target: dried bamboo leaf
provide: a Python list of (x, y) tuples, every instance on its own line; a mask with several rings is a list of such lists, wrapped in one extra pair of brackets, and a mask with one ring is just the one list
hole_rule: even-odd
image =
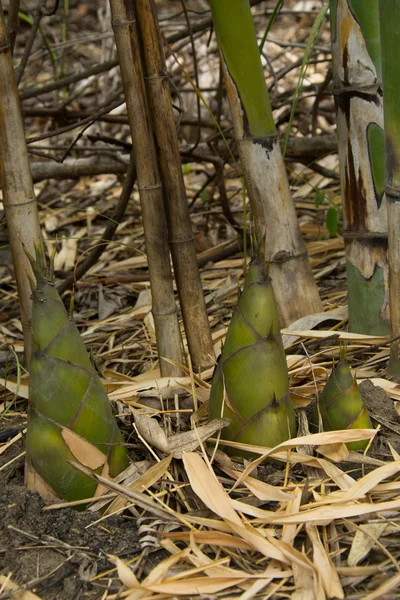
[(244, 540), (227, 533), (210, 530), (212, 531), (174, 532), (163, 533), (163, 536), (170, 539), (189, 542), (192, 538), (200, 544), (205, 544), (223, 547), (235, 548), (245, 550), (252, 550), (252, 546), (246, 542)]
[[(130, 491), (137, 491), (141, 492), (154, 485), (158, 480), (162, 478), (167, 471), (172, 460), (172, 456), (169, 456), (152, 466), (144, 473), (140, 475), (130, 484), (125, 484)], [(119, 496), (109, 505), (104, 514), (111, 514), (121, 510), (129, 501)]]
[(0, 575), (0, 592), (2, 596), (4, 592), (8, 595), (5, 597), (11, 597), (15, 600), (41, 600), (41, 597), (28, 590), (25, 590), (11, 580), (8, 576)]
[(201, 457), (195, 453), (183, 453), (183, 463), (192, 488), (197, 495), (206, 505), (211, 510), (225, 520), (228, 520), (242, 527), (242, 521), (236, 512), (233, 508), (227, 495), (212, 469), (209, 468)]
[(199, 445), (224, 427), (229, 424), (229, 419), (222, 419), (215, 419), (208, 423), (192, 430), (174, 435), (168, 438), (169, 450), (174, 457), (175, 458), (182, 458), (183, 453), (195, 450)]
[(71, 430), (65, 427), (61, 428), (61, 435), (66, 445), (75, 458), (84, 466), (94, 470), (104, 466), (107, 460), (107, 456), (92, 444), (84, 438), (83, 438)]
[(308, 330), (292, 330), (288, 328), (281, 330), (282, 335), (295, 336), (299, 338), (324, 339), (329, 339), (337, 341), (347, 341), (360, 342), (367, 345), (383, 345), (387, 344), (389, 340), (389, 336), (372, 336), (348, 332)]
[[(313, 574), (308, 570), (294, 563), (292, 566), (295, 585), (295, 589), (292, 595), (292, 600), (317, 600), (318, 591), (315, 590), (315, 582)], [(320, 593), (318, 600), (325, 600), (325, 595), (321, 586), (322, 598)]]
[(365, 595), (363, 600), (380, 600), (384, 598), (390, 591), (395, 589), (399, 586), (400, 582), (400, 573), (398, 573), (393, 576), (384, 582), (373, 591), (366, 595)]
[(223, 590), (233, 587), (246, 580), (244, 577), (239, 578), (227, 577), (206, 577), (193, 577), (183, 581), (165, 581), (162, 583), (149, 585), (145, 586), (147, 590), (163, 594), (183, 596), (187, 598), (196, 595), (204, 595), (215, 594)]
[(326, 525), (336, 519), (342, 519), (355, 516), (366, 515), (371, 513), (395, 510), (400, 508), (400, 499), (395, 500), (375, 503), (357, 503), (342, 505), (328, 506), (302, 511), (295, 515), (279, 516), (266, 520), (266, 522), (275, 524), (296, 523), (307, 523), (307, 522)]
[(143, 414), (135, 414), (135, 422), (139, 432), (148, 443), (166, 454), (170, 454), (175, 458), (181, 459), (184, 452), (190, 452), (194, 450), (203, 442), (222, 428), (229, 424), (229, 419), (215, 419), (207, 424), (189, 431), (180, 433), (167, 437), (163, 429), (156, 419)]
[(360, 479), (348, 490), (341, 495), (342, 500), (345, 502), (360, 498), (367, 494), (369, 492), (384, 479), (396, 474), (400, 471), (400, 461), (396, 461), (384, 465), (372, 471)]
[(140, 584), (134, 573), (124, 561), (117, 556), (113, 555), (108, 555), (109, 559), (116, 565), (117, 569), (118, 576), (122, 583), (128, 588), (133, 588), (140, 587)]
[[(256, 498), (265, 501), (287, 501), (293, 498), (292, 494), (284, 491), (277, 486), (274, 486), (249, 476), (247, 476), (242, 482)], [(228, 468), (223, 468), (224, 471), (234, 479), (238, 480), (242, 473)]]
[(318, 446), (316, 449), (317, 452), (327, 458), (328, 458), (334, 462), (339, 462), (345, 460), (349, 455), (349, 451), (347, 447), (344, 443), (337, 443), (333, 444), (326, 444)]
[(135, 413), (135, 423), (140, 434), (145, 440), (145, 441), (165, 454), (169, 454), (169, 449), (167, 437), (163, 428), (159, 424), (157, 420), (146, 415)]
[(360, 525), (356, 532), (352, 543), (347, 561), (349, 566), (355, 566), (367, 556), (375, 543), (385, 531), (388, 527), (389, 523), (384, 521), (380, 523), (368, 523)]
[(313, 546), (313, 562), (317, 570), (328, 598), (335, 598), (344, 599), (344, 594), (343, 589), (341, 585), (339, 576), (320, 539), (318, 529), (313, 525), (306, 523), (306, 532)]
[(79, 464), (71, 461), (70, 463), (73, 468), (84, 473), (99, 483), (104, 484), (104, 486), (113, 491), (114, 491), (123, 497), (147, 510), (152, 514), (168, 520), (169, 521), (173, 520), (174, 521), (179, 519), (174, 517), (174, 514), (167, 511), (146, 495), (140, 492), (132, 491), (125, 487), (112, 481), (100, 476)]
[[(292, 499), (287, 503), (286, 510), (286, 514), (291, 514), (299, 512), (301, 504), (302, 492), (301, 488), (296, 488), (293, 495)], [(293, 544), (297, 528), (296, 524), (285, 524), (282, 529), (281, 540), (288, 544)]]
[(20, 380), (13, 378), (9, 378), (5, 379), (0, 377), (0, 385), (6, 389), (11, 393), (16, 394), (20, 397), (25, 399), (29, 399), (29, 376), (25, 376)]

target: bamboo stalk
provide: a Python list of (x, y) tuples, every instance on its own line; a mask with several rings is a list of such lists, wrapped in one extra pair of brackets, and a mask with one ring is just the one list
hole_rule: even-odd
[[(386, 168), (385, 190), (387, 200), (388, 226), (389, 295), (390, 311), (391, 335), (394, 339), (400, 336), (400, 237), (400, 136), (399, 88), (400, 74), (400, 0), (380, 0), (379, 7), (381, 49), (382, 55), (382, 72), (384, 103), (384, 124), (385, 134)], [(389, 374), (398, 377), (400, 376), (400, 338), (391, 343), (388, 370)]]
[(270, 262), (269, 270), (279, 309), (281, 324), (286, 325), (305, 315), (322, 311), (322, 306), (308, 259), (306, 248), (298, 225), (295, 208), (290, 192), (287, 176), (272, 113), (268, 92), (261, 63), (253, 21), (248, 0), (210, 0), (211, 9), (219, 44), (227, 92), (239, 153), (242, 171), (246, 184), (257, 235), (262, 238), (266, 233), (266, 260)]
[(110, 0), (114, 33), (120, 64), (130, 126), (144, 226), (146, 249), (149, 267), (151, 289), (152, 295), (153, 313), (161, 372), (163, 376), (178, 376), (182, 371), (162, 358), (167, 358), (179, 363), (182, 362), (181, 342), (177, 311), (174, 295), (163, 200), (162, 184), (160, 179), (155, 148), (146, 103), (146, 97), (139, 49), (137, 39), (133, 5), (132, 0)]
[(11, 52), (13, 52), (15, 44), (18, 27), (19, 21), (19, 16), (20, 0), (10, 0), (8, 9), (7, 26), (8, 33), (11, 47)]
[(142, 41), (144, 58), (146, 69), (146, 82), (157, 144), (161, 174), (165, 190), (166, 212), (170, 245), (178, 291), (189, 349), (193, 365), (196, 369), (208, 366), (214, 361), (214, 353), (200, 276), (197, 264), (193, 233), (192, 232), (180, 158), (178, 141), (172, 108), (172, 104), (168, 77), (162, 45), (162, 40), (153, 0), (135, 0), (139, 29)]
[(373, 335), (387, 334), (389, 330), (388, 274), (387, 255), (387, 211), (384, 190), (384, 174), (385, 164), (383, 118), (383, 102), (381, 84), (381, 64), (379, 34), (379, 19), (378, 0), (331, 0), (331, 20), (334, 94), (337, 112), (337, 125), (342, 199), (344, 211), (344, 226), (350, 331)]
[(30, 264), (24, 252), (23, 246), (33, 253), (34, 243), (41, 244), (41, 236), (37, 204), (34, 192), (30, 170), (21, 110), (13, 68), (10, 45), (4, 20), (2, 5), (0, 0), (0, 176), (2, 188), (4, 207), (20, 305), (22, 327), (24, 336), (25, 360), (29, 364), (31, 349), (31, 317), (32, 307), (30, 286), (26, 273), (32, 273)]

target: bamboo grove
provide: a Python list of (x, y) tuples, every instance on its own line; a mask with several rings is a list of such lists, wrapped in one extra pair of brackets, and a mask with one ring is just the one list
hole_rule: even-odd
[[(127, 204), (136, 177), (144, 231), (160, 376), (176, 378), (189, 371), (198, 374), (215, 365), (209, 401), (209, 419), (227, 418), (231, 421), (220, 433), (222, 440), (271, 447), (297, 435), (296, 415), (290, 398), (286, 357), (280, 330), (298, 320), (324, 311), (298, 221), (261, 58), (249, 0), (210, 0), (211, 22), (218, 44), (221, 72), (232, 121), (237, 154), (231, 163), (241, 179), (251, 210), (251, 235), (244, 231), (244, 246), (251, 240), (253, 256), (217, 362), (199, 271), (171, 96), (171, 81), (167, 66), (174, 54), (160, 30), (155, 0), (110, 0), (111, 23), (127, 110), (132, 146), (124, 199)], [(26, 444), (28, 485), (44, 494), (76, 501), (100, 493), (94, 474), (115, 478), (128, 464), (128, 455), (105, 391), (74, 324), (72, 310), (67, 312), (54, 284), (54, 257), (46, 261), (25, 138), (17, 82), (23, 75), (23, 63), (14, 75), (11, 44), (0, 2), (0, 178), (19, 299), (27, 369), (31, 375)], [(400, 133), (397, 85), (400, 75), (400, 0), (330, 0), (333, 93), (335, 100), (348, 294), (349, 332), (392, 336), (389, 375), (400, 377), (400, 282), (399, 209), (400, 187), (399, 159)], [(338, 365), (334, 365), (309, 424), (315, 431), (372, 427), (369, 417), (342, 348)], [(350, 450), (364, 450), (366, 444), (355, 442)]]

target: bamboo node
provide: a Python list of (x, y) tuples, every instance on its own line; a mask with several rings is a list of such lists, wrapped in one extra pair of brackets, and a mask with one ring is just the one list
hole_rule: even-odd
[(151, 185), (147, 185), (141, 186), (139, 185), (137, 186), (139, 191), (143, 191), (159, 189), (162, 188), (162, 183), (156, 183), (158, 184)]
[(152, 313), (154, 318), (159, 317), (174, 315), (177, 313), (176, 307), (170, 310), (160, 311), (155, 312), (157, 311), (152, 310)]
[(341, 236), (345, 239), (366, 239), (387, 240), (388, 236), (387, 232), (362, 231), (344, 230)]
[(391, 186), (388, 184), (386, 184), (384, 189), (386, 194), (387, 200), (389, 202), (399, 202), (400, 200), (400, 189), (396, 187), (396, 188)]
[[(9, 203), (6, 204), (8, 212), (9, 211), (10, 211), (21, 206), (25, 206), (34, 203), (36, 203), (36, 197), (34, 196), (29, 198), (28, 198), (22, 202), (9, 204)], [(1, 53), (1, 49), (0, 51)]]
[(279, 250), (269, 261), (269, 263), (276, 264), (280, 264), (294, 259), (303, 258), (308, 256), (307, 249), (303, 252), (297, 253), (292, 253), (285, 250)]
[(188, 237), (184, 237), (177, 239), (178, 238), (173, 239), (169, 239), (169, 243), (171, 244), (175, 244), (191, 242), (194, 240), (194, 236), (192, 235)]
[(381, 92), (381, 84), (377, 81), (373, 84), (369, 84), (363, 85), (359, 84), (355, 85), (341, 85), (337, 83), (333, 88), (333, 95), (336, 96), (352, 94), (358, 95), (362, 94), (375, 95)]
[(164, 73), (166, 74), (160, 74), (154, 75), (156, 74), (150, 75), (145, 75), (144, 78), (146, 80), (150, 83), (160, 80), (167, 79), (170, 77), (169, 73)]
[(137, 21), (136, 19), (117, 19), (111, 21), (112, 27), (113, 29), (119, 27), (124, 27), (132, 25), (135, 25)]

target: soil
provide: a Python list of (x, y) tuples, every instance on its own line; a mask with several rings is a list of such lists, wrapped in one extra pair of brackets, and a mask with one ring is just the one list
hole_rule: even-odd
[[(12, 581), (36, 593), (44, 600), (77, 600), (83, 598), (101, 598), (106, 588), (109, 593), (118, 593), (122, 587), (115, 572), (108, 573), (114, 567), (106, 554), (117, 555), (127, 561), (142, 551), (138, 539), (136, 521), (130, 516), (112, 517), (87, 529), (88, 524), (99, 518), (99, 514), (77, 512), (71, 509), (61, 509), (53, 511), (44, 511), (45, 503), (38, 495), (28, 492), (24, 486), (24, 458), (20, 457), (0, 471), (0, 573), (7, 576), (12, 571)], [(388, 442), (400, 453), (400, 419), (395, 410), (392, 402), (381, 388), (375, 386), (368, 380), (359, 386), (375, 426), (380, 423), (381, 429), (369, 454), (382, 460), (392, 460)], [(0, 469), (23, 451), (23, 441), (12, 444), (0, 457)], [(23, 426), (24, 422), (13, 419), (3, 425), (0, 431), (17, 430)], [(8, 593), (2, 593), (0, 600), (11, 597)]]
[[(140, 552), (135, 520), (128, 517), (111, 517), (101, 523), (86, 529), (89, 524), (101, 516), (97, 513), (84, 513), (69, 509), (63, 509), (52, 511), (44, 511), (45, 503), (38, 494), (29, 493), (24, 486), (24, 458), (22, 457), (0, 472), (0, 573), (6, 576), (12, 572), (12, 581), (34, 592), (44, 600), (77, 600), (81, 598), (100, 598), (104, 593), (106, 586), (109, 593), (117, 593), (122, 586), (116, 577), (112, 577), (112, 587), (107, 587), (109, 576), (103, 580), (100, 575), (114, 568), (106, 554), (113, 554), (128, 560)], [(8, 451), (0, 456), (0, 467), (8, 462), (23, 451), (23, 443), (21, 441), (12, 445)], [(4, 600), (11, 595), (3, 593), (0, 598)], [(95, 575), (100, 577), (93, 582)]]
[(371, 455), (382, 460), (393, 459), (388, 443), (392, 446), (396, 452), (400, 453), (400, 418), (395, 409), (393, 402), (387, 395), (382, 388), (374, 385), (371, 381), (365, 380), (359, 386), (360, 391), (373, 423), (376, 428), (379, 424), (381, 428), (375, 439), (372, 449)]

